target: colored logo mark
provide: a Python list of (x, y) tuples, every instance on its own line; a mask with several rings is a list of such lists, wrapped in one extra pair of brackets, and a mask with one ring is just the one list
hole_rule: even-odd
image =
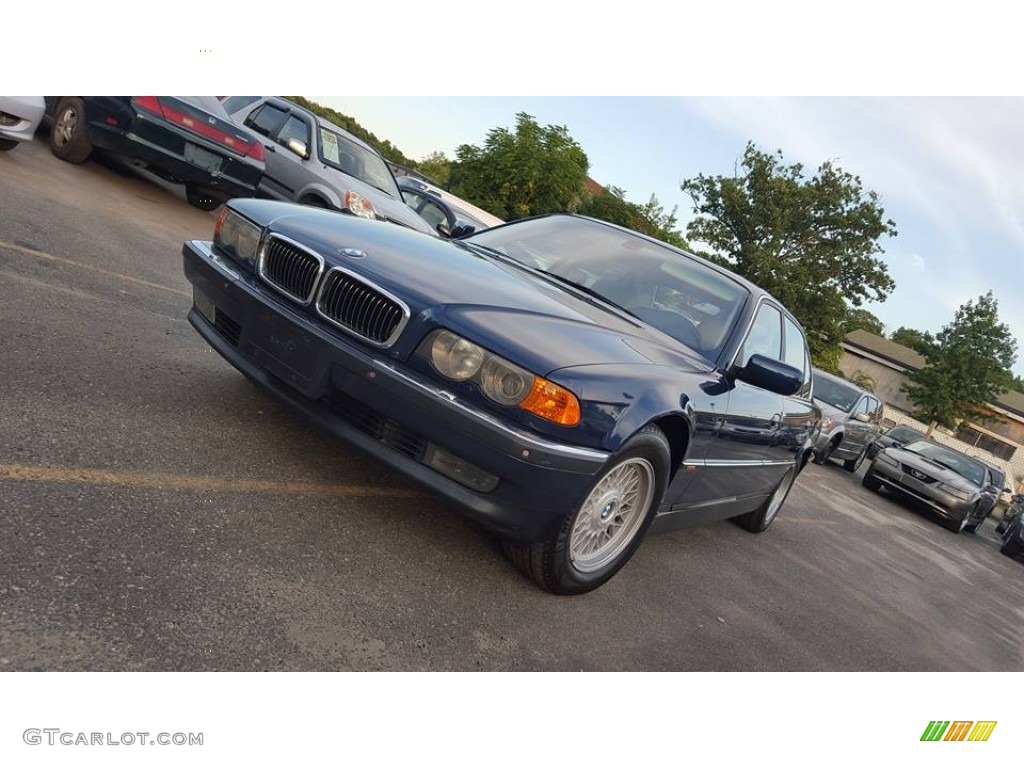
[(921, 737), (920, 741), (987, 741), (998, 721), (930, 721)]

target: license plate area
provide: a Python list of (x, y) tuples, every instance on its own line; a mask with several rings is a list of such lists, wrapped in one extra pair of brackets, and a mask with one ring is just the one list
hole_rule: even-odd
[(279, 379), (287, 383), (310, 398), (315, 399), (323, 395), (325, 390), (327, 365), (318, 340), (291, 324), (272, 315), (256, 316), (245, 331), (242, 343), (243, 349), (258, 365)]
[(212, 173), (216, 173), (220, 171), (222, 162), (222, 156), (186, 141), (184, 149), (184, 156), (187, 161), (196, 166)]

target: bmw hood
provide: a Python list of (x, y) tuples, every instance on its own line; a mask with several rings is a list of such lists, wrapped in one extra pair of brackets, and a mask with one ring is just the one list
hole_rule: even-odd
[(240, 212), (268, 225), (270, 230), (298, 241), (322, 254), (328, 268), (337, 265), (359, 275), (404, 302), (412, 315), (404, 336), (416, 338), (395, 346), (408, 354), (407, 343), (414, 345), (432, 327), (445, 327), (541, 375), (563, 367), (599, 364), (663, 364), (685, 370), (707, 370), (711, 364), (694, 350), (634, 318), (606, 307), (530, 270), (481, 253), (463, 243), (422, 235), (411, 230), (346, 215), (267, 201), (244, 200), (231, 203)]

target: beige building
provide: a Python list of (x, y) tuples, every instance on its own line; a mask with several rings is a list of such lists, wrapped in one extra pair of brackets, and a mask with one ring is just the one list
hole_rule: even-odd
[[(901, 390), (911, 374), (925, 366), (927, 362), (926, 358), (909, 348), (863, 330), (858, 330), (847, 335), (842, 344), (844, 352), (839, 364), (840, 369), (847, 378), (868, 377), (873, 381), (872, 389), (886, 404), (886, 417), (897, 423), (914, 423), (912, 417), (913, 405)], [(944, 440), (968, 452), (1009, 470), (1015, 485), (1024, 483), (1024, 394), (1008, 391), (987, 406), (997, 420), (981, 424), (963, 422), (956, 432), (941, 430)]]

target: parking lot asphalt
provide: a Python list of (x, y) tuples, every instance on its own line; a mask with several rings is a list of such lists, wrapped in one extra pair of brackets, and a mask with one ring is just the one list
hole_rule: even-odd
[(581, 598), (556, 597), (537, 590), (504, 559), (497, 542), (429, 493), (376, 462), (325, 435), (253, 387), (206, 345), (184, 320), (191, 302), (179, 255), (184, 239), (211, 237), (215, 216), (189, 207), (178, 191), (95, 160), (76, 167), (55, 159), (40, 136), (0, 158), (0, 670), (1024, 670), (1024, 566), (1000, 555), (991, 519), (976, 535), (954, 535), (917, 510), (867, 490), (838, 464), (807, 467), (772, 529), (756, 537), (727, 522), (648, 538), (635, 558), (606, 586)]

